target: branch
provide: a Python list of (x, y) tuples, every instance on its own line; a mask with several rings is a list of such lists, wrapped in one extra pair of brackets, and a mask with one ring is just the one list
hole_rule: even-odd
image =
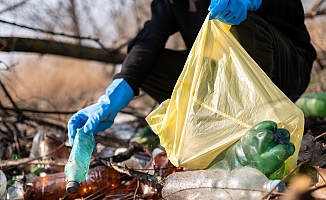
[(0, 167), (15, 166), (17, 166), (23, 164), (38, 165), (36, 164), (48, 165), (65, 166), (67, 159), (55, 158), (54, 160), (53, 158), (43, 159), (31, 160), (31, 158), (21, 158), (23, 159), (11, 160), (6, 160), (0, 161)]
[(3, 12), (11, 11), (17, 8), (26, 3), (28, 3), (26, 2), (30, 0), (25, 0), (23, 1), (18, 3), (13, 5), (13, 6), (6, 8), (0, 11), (0, 14), (5, 13)]
[(313, 18), (319, 15), (325, 15), (326, 13), (326, 9), (321, 9), (323, 10), (319, 10), (314, 12), (308, 12), (305, 14), (305, 18)]
[(51, 151), (46, 154), (42, 155), (38, 157), (32, 158), (28, 158), (22, 159), (17, 163), (14, 165), (10, 165), (7, 163), (11, 160), (7, 161), (7, 160), (3, 162), (0, 162), (2, 164), (4, 163), (6, 167), (1, 170), (4, 171), (5, 171), (10, 169), (14, 167), (11, 166), (16, 166), (29, 163), (35, 160), (41, 159), (41, 158), (49, 155), (55, 152), (64, 146), (65, 143), (63, 143)]
[(126, 56), (125, 54), (118, 53), (114, 50), (111, 50), (109, 54), (107, 50), (83, 46), (76, 45), (49, 40), (44, 40), (27, 38), (5, 37), (0, 37), (0, 48), (2, 51), (9, 52), (15, 51), (22, 52), (28, 52), (44, 54), (50, 54), (70, 57), (87, 60), (92, 60), (107, 63), (117, 64), (122, 63)]
[(321, 0), (317, 1), (307, 12), (306, 11), (305, 18), (313, 18), (318, 15), (322, 15), (326, 14), (326, 9), (320, 9), (320, 8), (324, 2), (326, 0)]
[(146, 173), (141, 172), (131, 169), (127, 167), (123, 167), (116, 164), (117, 163), (111, 163), (110, 161), (109, 166), (111, 167), (120, 173), (126, 174), (126, 175), (137, 178), (141, 180), (146, 180), (152, 182), (153, 182), (156, 184), (163, 186), (164, 182), (164, 178), (155, 174), (153, 175)]

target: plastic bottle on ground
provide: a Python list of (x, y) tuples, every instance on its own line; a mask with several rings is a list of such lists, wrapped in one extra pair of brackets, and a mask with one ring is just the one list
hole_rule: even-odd
[[(224, 181), (226, 188), (238, 188), (234, 190), (230, 189), (227, 190), (232, 200), (256, 199), (261, 199), (269, 192), (278, 184), (280, 183), (280, 180), (269, 180), (263, 173), (256, 169), (248, 167), (244, 167), (240, 168), (237, 168), (231, 171)], [(284, 183), (276, 188), (276, 191), (281, 192), (285, 189)]]
[(70, 200), (80, 198), (84, 198), (89, 196), (93, 194), (99, 197), (119, 186), (121, 183), (120, 175), (117, 171), (112, 168), (105, 166), (101, 165), (90, 169), (85, 181), (80, 183), (80, 187), (77, 193), (71, 194), (66, 192), (66, 178), (64, 172), (57, 173), (53, 174), (49, 174), (44, 177), (37, 177), (31, 180), (25, 184), (26, 190), (24, 194), (24, 200), (44, 200), (63, 199)]
[(81, 182), (85, 180), (89, 171), (90, 161), (91, 156), (94, 149), (95, 139), (93, 135), (93, 133), (84, 133), (83, 128), (77, 130), (77, 133), (74, 140), (74, 145), (72, 149), (68, 160), (65, 166), (65, 170), (64, 172), (67, 178), (67, 184), (66, 188), (67, 192), (71, 193), (72, 194), (77, 193)]
[(282, 182), (281, 184), (279, 180), (269, 180), (263, 173), (256, 169), (248, 167), (243, 167), (228, 171), (223, 169), (205, 170), (186, 171), (173, 173), (166, 178), (162, 192), (162, 197), (167, 200), (191, 199), (224, 200), (246, 200), (261, 199), (271, 191), (278, 183), (279, 185), (275, 191), (281, 192), (285, 190), (285, 183)]

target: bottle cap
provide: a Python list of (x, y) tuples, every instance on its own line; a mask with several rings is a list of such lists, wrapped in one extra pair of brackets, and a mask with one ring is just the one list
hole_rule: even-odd
[(269, 183), (267, 187), (267, 190), (270, 191), (276, 187), (274, 186), (277, 186), (276, 191), (279, 192), (284, 192), (286, 190), (286, 186), (284, 182), (281, 182), (281, 180), (272, 180), (270, 181), (269, 182)]
[(80, 184), (78, 182), (74, 181), (69, 181), (66, 186), (66, 190), (68, 193), (73, 194), (77, 193), (80, 186)]

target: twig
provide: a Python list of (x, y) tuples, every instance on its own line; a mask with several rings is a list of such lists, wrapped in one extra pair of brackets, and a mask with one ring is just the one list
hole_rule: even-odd
[(141, 172), (131, 169), (127, 167), (123, 167), (116, 164), (112, 162), (109, 162), (109, 164), (112, 168), (121, 173), (129, 175), (129, 176), (139, 178), (141, 180), (145, 180), (156, 183), (157, 184), (162, 186), (164, 183), (163, 178), (159, 176)]
[(315, 139), (317, 139), (325, 135), (326, 135), (326, 132), (323, 133), (315, 137)]
[(42, 29), (34, 28), (25, 25), (14, 23), (15, 22), (10, 22), (3, 20), (0, 19), (0, 22), (3, 23), (19, 27), (35, 31), (44, 33), (53, 35), (57, 35), (72, 38), (77, 39), (90, 40), (95, 42), (100, 45), (101, 48), (109, 54), (110, 54), (116, 50), (110, 50), (110, 51), (106, 48), (105, 47), (99, 40), (99, 39), (94, 38), (90, 37), (79, 36), (62, 33), (60, 33), (52, 31), (47, 31)]
[(20, 6), (24, 4), (28, 1), (30, 0), (25, 0), (23, 1), (18, 3), (13, 5), (14, 6), (11, 6), (0, 11), (0, 15), (1, 14), (7, 11), (13, 10)]
[(324, 2), (326, 0), (320, 0), (314, 4), (311, 9), (309, 9), (305, 15), (306, 18), (312, 18), (318, 15), (321, 15), (326, 14), (326, 9), (319, 10), (321, 6)]
[(13, 100), (10, 95), (1, 81), (0, 79), (0, 85), (3, 90), (5, 93), (8, 99), (9, 99), (13, 106), (16, 112), (19, 112), (19, 110), (16, 104)]
[[(41, 158), (51, 154), (55, 152), (61, 148), (66, 144), (64, 143), (63, 143), (51, 151), (46, 154), (42, 155), (38, 157), (33, 158), (29, 158), (25, 160), (19, 164), (15, 165), (16, 166), (28, 163), (32, 161), (37, 160)], [(7, 167), (1, 170), (4, 171), (8, 170), (10, 169), (14, 167), (15, 166), (11, 166)]]
[(0, 167), (11, 166), (17, 166), (23, 164), (27, 164), (27, 163), (31, 165), (41, 164), (44, 165), (50, 165), (63, 166), (66, 164), (67, 160), (68, 159), (63, 159), (57, 158), (53, 159), (53, 158), (42, 159), (32, 160), (31, 162), (31, 158), (21, 158), (23, 159), (11, 160), (6, 160), (0, 161)]
[(127, 150), (124, 152), (117, 155), (111, 156), (113, 157), (104, 158), (100, 158), (101, 161), (108, 161), (116, 163), (124, 161), (128, 159), (133, 155), (136, 153), (145, 152), (149, 152), (145, 149), (148, 148), (143, 145), (135, 142), (131, 142)]

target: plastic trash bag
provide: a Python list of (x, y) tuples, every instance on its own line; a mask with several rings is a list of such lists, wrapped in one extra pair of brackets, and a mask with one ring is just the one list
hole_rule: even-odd
[(156, 109), (150, 113), (146, 119), (152, 129), (160, 137), (160, 143), (166, 150), (169, 159), (173, 165), (195, 169), (203, 169), (208, 166), (217, 155), (237, 141), (254, 125), (265, 120), (270, 120), (276, 122), (278, 127), (287, 129), (291, 135), (291, 141), (296, 147), (295, 153), (286, 161), (285, 168), (278, 175), (282, 176), (296, 166), (299, 148), (301, 143), (304, 125), (304, 117), (302, 111), (280, 91), (263, 71), (247, 53), (230, 32), (225, 25), (217, 20), (211, 20), (207, 17), (200, 31), (188, 57), (183, 70), (174, 88), (171, 98), (166, 100)]

